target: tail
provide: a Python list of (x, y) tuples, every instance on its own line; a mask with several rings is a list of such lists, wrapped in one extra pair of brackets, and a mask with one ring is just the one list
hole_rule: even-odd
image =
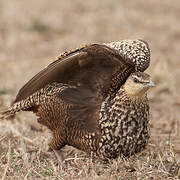
[(12, 106), (1, 111), (0, 112), (0, 119), (5, 119), (9, 118), (13, 116), (18, 112), (22, 110), (24, 110), (28, 108), (27, 103), (24, 103), (24, 100), (13, 104)]
[(65, 87), (60, 84), (60, 86), (59, 88), (53, 85), (50, 85), (34, 93), (28, 97), (20, 101), (16, 102), (10, 107), (9, 108), (4, 110), (5, 111), (0, 111), (0, 119), (5, 119), (9, 117), (14, 116), (17, 112), (21, 111), (25, 111), (29, 110), (31, 111), (35, 111), (34, 107), (35, 108), (37, 108), (40, 104), (40, 103), (46, 96), (50, 96), (55, 94)]
[(12, 110), (11, 106), (10, 108), (0, 111), (0, 119), (6, 119), (11, 117), (15, 115), (17, 113), (13, 110)]
[(37, 98), (39, 94), (40, 93), (36, 93), (32, 95), (25, 99), (15, 103), (10, 107), (1, 111), (0, 112), (0, 119), (6, 119), (11, 117), (15, 115), (17, 112), (27, 110), (36, 106), (39, 105), (39, 101), (37, 101), (37, 99), (39, 100), (39, 98)]

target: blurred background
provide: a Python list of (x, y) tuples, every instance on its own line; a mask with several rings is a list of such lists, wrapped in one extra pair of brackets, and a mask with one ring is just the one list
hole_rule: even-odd
[[(74, 1), (66, 0), (57, 1), (41, 0), (22, 1), (18, 0), (0, 0), (0, 88), (1, 106), (7, 106), (12, 102), (19, 88), (36, 73), (53, 61), (63, 52), (80, 46), (87, 43), (99, 43), (117, 41), (124, 39), (136, 39), (138, 38), (146, 40), (149, 44), (151, 49), (151, 65), (148, 71), (152, 76), (157, 85), (150, 94), (150, 97), (154, 103), (152, 108), (157, 113), (152, 113), (155, 119), (163, 119), (163, 123), (170, 119), (176, 119), (180, 118), (175, 110), (179, 108), (180, 100), (180, 58), (180, 52), (179, 48), (180, 44), (180, 1), (178, 0), (163, 0), (155, 0), (147, 1), (141, 0), (137, 1), (125, 0), (127, 1), (119, 0), (88, 1), (78, 0)], [(167, 109), (168, 114), (164, 117)], [(172, 113), (168, 113), (171, 109)]]
[[(138, 38), (146, 40), (149, 44), (151, 49), (151, 66), (147, 71), (151, 74), (156, 84), (156, 88), (154, 88), (150, 94), (152, 106), (152, 121), (156, 128), (163, 129), (167, 126), (167, 132), (171, 132), (175, 124), (177, 125), (179, 117), (178, 112), (180, 101), (180, 58), (180, 20), (180, 1), (178, 0), (163, 0), (155, 0), (147, 1), (141, 0), (137, 1), (125, 0), (127, 1), (119, 0), (88, 1), (78, 0), (74, 1), (66, 0), (57, 1), (41, 0), (22, 1), (18, 0), (0, 0), (0, 100), (1, 106), (7, 106), (12, 102), (19, 88), (36, 73), (53, 61), (64, 51), (75, 48), (87, 43), (99, 43), (117, 41), (124, 39), (136, 39)], [(155, 133), (158, 131), (155, 129)]]
[[(0, 0), (0, 108), (9, 106), (14, 99), (17, 92), (29, 79), (59, 56), (62, 52), (76, 48), (87, 43), (101, 43), (114, 41), (118, 41), (124, 39), (141, 39), (145, 40), (149, 43), (151, 51), (151, 64), (147, 72), (151, 74), (156, 86), (149, 93), (151, 112), (151, 127), (152, 135), (147, 151), (150, 151), (150, 155), (156, 152), (169, 154), (169, 146), (171, 138), (171, 145), (170, 152), (173, 156), (163, 157), (165, 162), (176, 154), (180, 157), (180, 132), (178, 132), (180, 117), (179, 113), (180, 109), (180, 0), (152, 0), (148, 1), (140, 0), (102, 0), (104, 1), (93, 0), (89, 1), (85, 0), (50, 0)], [(13, 148), (12, 162), (17, 161), (18, 167), (23, 167), (22, 178), (30, 168), (36, 167), (36, 162), (40, 160), (46, 164), (47, 156), (51, 162), (54, 157), (52, 153), (44, 157), (47, 152), (47, 147), (49, 136), (40, 130), (34, 115), (30, 113), (17, 114), (15, 121), (1, 121), (0, 126), (0, 163), (0, 174), (4, 171), (6, 164), (6, 152), (9, 147)], [(12, 163), (12, 170), (9, 169), (9, 173), (13, 173), (17, 175), (16, 179), (21, 176)], [(38, 148), (39, 155), (27, 152), (33, 152)], [(7, 144), (13, 138), (11, 146)], [(154, 161), (162, 163), (162, 159)], [(145, 159), (150, 156), (145, 153)], [(27, 164), (30, 160), (35, 163)], [(142, 168), (138, 164), (140, 173)], [(156, 163), (152, 162), (152, 166), (147, 167), (152, 167)], [(175, 159), (170, 162), (174, 163)], [(34, 161), (35, 157), (38, 160)]]
[[(157, 78), (162, 75), (162, 78), (166, 80), (166, 76), (172, 75), (176, 69), (179, 69), (180, 63), (179, 57), (180, 53), (179, 49), (180, 35), (180, 0), (169, 0), (154, 0), (148, 1), (114, 0), (113, 2), (108, 0), (98, 1), (93, 0), (89, 1), (78, 0), (74, 1), (66, 0), (57, 1), (41, 0), (22, 1), (16, 0), (0, 0), (0, 76), (1, 84), (0, 88), (10, 89), (14, 92), (39, 70), (52, 61), (61, 53), (66, 50), (75, 48), (87, 43), (99, 43), (117, 41), (124, 39), (140, 38), (146, 40), (150, 45), (152, 55), (150, 72)], [(179, 84), (178, 78), (176, 78), (177, 82)], [(173, 74), (177, 76), (180, 74)]]

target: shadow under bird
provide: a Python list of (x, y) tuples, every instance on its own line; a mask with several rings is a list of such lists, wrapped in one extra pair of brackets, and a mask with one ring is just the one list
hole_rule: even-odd
[(149, 108), (147, 96), (147, 90), (154, 85), (149, 75), (143, 72), (148, 68), (150, 61), (150, 51), (147, 42), (140, 40), (121, 40), (123, 41), (100, 44), (90, 44), (75, 50), (63, 53), (60, 57), (37, 74), (20, 89), (13, 104), (5, 111), (1, 112), (1, 119), (15, 114), (20, 111), (33, 111), (38, 117), (38, 122), (44, 125), (50, 129), (52, 133), (52, 139), (49, 146), (56, 152), (66, 145), (70, 145), (88, 153), (92, 152), (96, 155), (104, 159), (113, 158), (120, 156), (129, 156), (141, 151), (147, 144), (150, 136), (149, 127)]

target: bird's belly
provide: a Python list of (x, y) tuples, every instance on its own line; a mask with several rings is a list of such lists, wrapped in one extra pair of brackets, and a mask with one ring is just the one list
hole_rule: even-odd
[[(101, 138), (99, 144), (99, 155), (108, 158), (115, 158), (122, 155), (125, 156), (130, 156), (134, 154), (135, 153), (139, 152), (145, 147), (148, 142), (150, 135), (148, 122), (145, 123), (146, 119), (142, 119), (140, 118), (138, 123), (137, 119), (132, 118), (128, 118), (132, 120), (125, 122), (121, 123), (120, 126), (117, 126), (118, 122), (116, 123), (111, 124), (110, 122), (108, 127), (103, 129)], [(116, 124), (115, 127), (113, 124)]]
[(138, 138), (132, 138), (134, 137), (130, 136), (123, 138), (119, 139), (118, 137), (114, 137), (110, 139), (108, 135), (107, 138), (108, 139), (104, 139), (100, 141), (99, 146), (99, 151), (98, 151), (100, 156), (103, 156), (103, 158), (115, 158), (119, 156), (123, 156), (127, 157), (132, 155), (136, 153), (141, 151), (147, 144), (148, 142), (149, 136), (147, 137), (141, 138), (143, 137), (136, 139)]

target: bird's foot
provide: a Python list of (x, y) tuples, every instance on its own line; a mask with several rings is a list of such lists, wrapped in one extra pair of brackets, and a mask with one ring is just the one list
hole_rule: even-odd
[(54, 150), (53, 148), (53, 151), (55, 154), (58, 161), (58, 163), (59, 161), (62, 165), (64, 161), (64, 155), (63, 157), (62, 151), (58, 150)]

